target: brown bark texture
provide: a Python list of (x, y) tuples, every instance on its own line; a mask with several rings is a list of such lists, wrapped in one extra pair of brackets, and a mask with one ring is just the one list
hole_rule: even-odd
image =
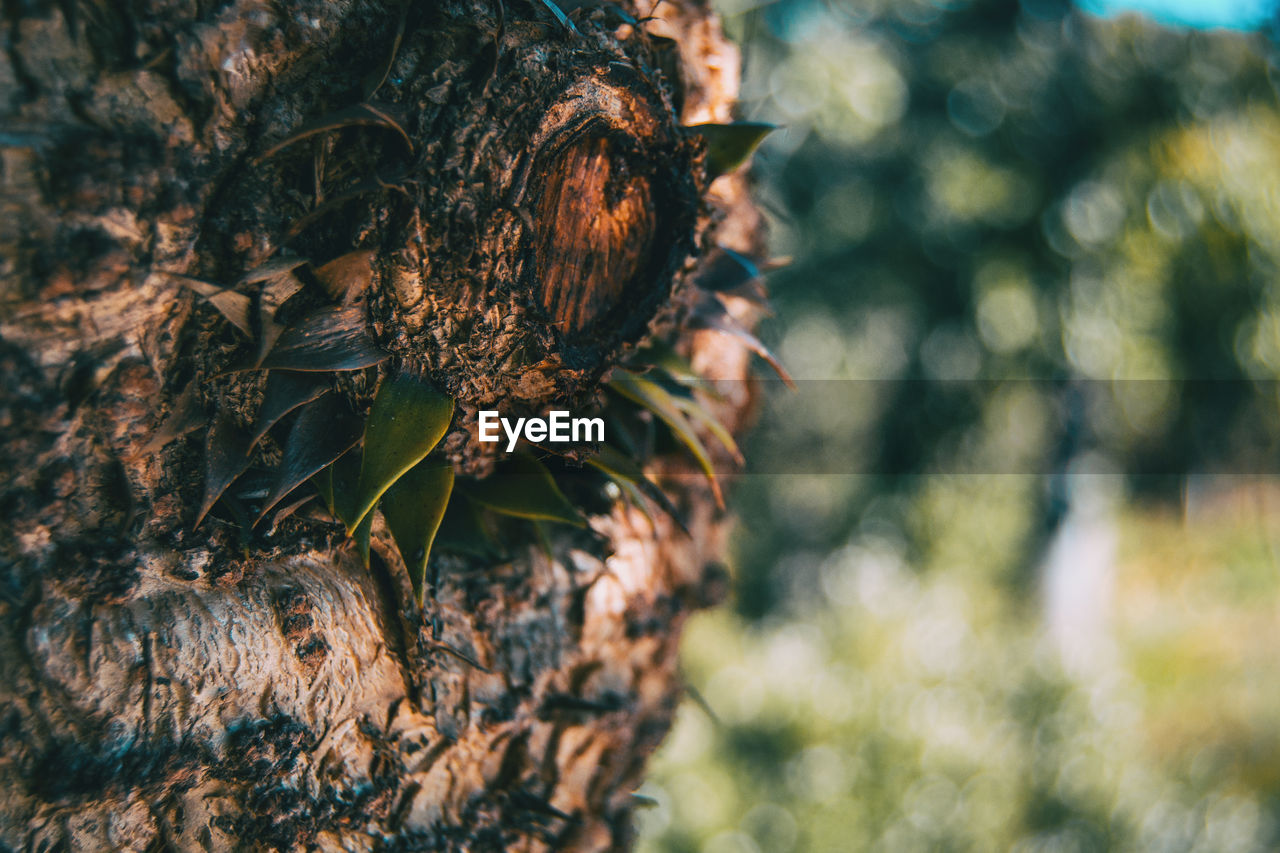
[[(0, 850), (624, 850), (632, 839), (633, 792), (681, 697), (675, 650), (685, 615), (720, 598), (726, 523), (692, 464), (674, 453), (647, 462), (689, 528), (634, 506), (564, 486), (587, 520), (586, 527), (550, 526), (492, 556), (443, 551), (430, 562), (435, 581), (421, 610), (382, 515), (375, 515), (368, 568), (344, 528), (313, 503), (248, 529), (218, 504), (202, 519), (217, 429), (251, 431), (264, 398), (265, 371), (251, 370), (296, 321), (318, 310), (358, 323), (383, 360), (321, 376), (322, 390), (357, 415), (368, 410), (376, 383), (393, 369), (427, 379), (458, 403), (442, 452), (458, 473), (484, 481), (497, 453), (474, 440), (477, 409), (521, 415), (599, 406), (610, 368), (649, 339), (671, 340), (705, 376), (722, 383), (716, 413), (735, 430), (748, 410), (747, 350), (717, 331), (680, 331), (698, 275), (715, 244), (758, 254), (761, 228), (739, 175), (709, 176), (705, 147), (686, 126), (731, 120), (738, 61), (702, 0), (566, 5), (567, 23), (538, 0), (123, 0), (6, 0), (0, 91)], [(252, 450), (253, 465), (280, 463), (281, 437), (268, 432)], [(727, 307), (749, 323), (752, 305), (726, 296)]]

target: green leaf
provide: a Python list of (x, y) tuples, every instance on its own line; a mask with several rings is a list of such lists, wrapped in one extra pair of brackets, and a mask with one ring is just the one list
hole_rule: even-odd
[(554, 561), (554, 555), (551, 540), (545, 523), (541, 520), (535, 519), (531, 520), (538, 542), (539, 547), (542, 552), (549, 561)]
[(585, 522), (557, 486), (551, 474), (541, 462), (526, 454), (514, 454), (499, 470), (485, 480), (469, 483), (466, 489), (468, 495), (478, 503), (502, 514), (526, 519), (554, 521), (585, 528)]
[(364, 450), (352, 519), (348, 524), (350, 530), (362, 521), (385, 491), (405, 473), (427, 456), (445, 434), (452, 419), (455, 401), (436, 390), (424, 380), (404, 373), (385, 379), (379, 388), (369, 414), (365, 433)]
[(746, 300), (765, 313), (772, 314), (767, 291), (763, 281), (763, 268), (752, 258), (722, 245), (716, 248), (702, 263), (693, 281), (694, 285), (702, 290), (730, 295)]
[(630, 362), (638, 365), (662, 368), (675, 380), (683, 384), (696, 384), (703, 381), (702, 377), (695, 371), (691, 363), (677, 352), (671, 345), (663, 341), (655, 341), (636, 352)]
[(387, 490), (380, 504), (385, 519), (407, 568), (419, 606), (424, 605), (426, 568), (433, 543), (445, 514), (453, 488), (454, 474), (452, 466), (447, 462), (424, 460), (408, 471)]
[(410, 5), (409, 0), (403, 0), (399, 4), (399, 10), (397, 27), (389, 50), (386, 54), (385, 59), (363, 79), (364, 94), (366, 99), (372, 97), (385, 81), (397, 55), (406, 29), (407, 15)]
[(712, 461), (700, 439), (670, 393), (659, 385), (642, 377), (631, 376), (624, 373), (616, 373), (609, 385), (617, 393), (649, 410), (667, 425), (678, 440), (690, 450), (710, 482), (717, 505), (723, 508), (723, 497)]
[(635, 372), (648, 374), (661, 384), (676, 385), (691, 389), (697, 388), (704, 394), (713, 399), (722, 400), (724, 396), (715, 389), (714, 384), (697, 373), (690, 362), (676, 352), (674, 348), (665, 342), (657, 341), (636, 352), (630, 364), (622, 365), (624, 369), (640, 368)]
[(606, 444), (601, 446), (596, 455), (587, 460), (587, 464), (600, 470), (616, 482), (637, 504), (647, 517), (648, 513), (642, 500), (638, 499), (641, 492), (660, 507), (688, 534), (687, 528), (678, 511), (663, 491), (647, 477), (638, 463), (629, 456), (612, 446)]
[(642, 419), (636, 416), (640, 413), (630, 401), (620, 397), (611, 401), (606, 409), (606, 415), (612, 415), (609, 421), (611, 433), (610, 441), (622, 452), (637, 460), (647, 459), (652, 455), (654, 423), (651, 419)]
[(639, 464), (629, 456), (610, 445), (604, 444), (594, 456), (586, 460), (587, 464), (615, 478), (619, 478), (633, 483), (646, 479), (643, 471)]
[(483, 558), (492, 557), (498, 553), (489, 534), (485, 528), (475, 504), (459, 491), (455, 491), (449, 503), (436, 535), (433, 549), (472, 555)]
[(767, 362), (783, 382), (794, 391), (796, 387), (794, 381), (776, 356), (750, 331), (729, 314), (718, 298), (711, 294), (705, 294), (703, 299), (699, 300), (688, 320), (688, 327), (695, 329), (706, 329), (720, 332), (734, 337)]
[(652, 525), (655, 519), (649, 510), (645, 497), (634, 483), (624, 480), (615, 478), (614, 481), (623, 494), (626, 500), (637, 508)]
[(707, 165), (709, 176), (713, 178), (731, 171), (742, 165), (767, 134), (776, 129), (777, 125), (757, 122), (735, 122), (730, 124), (709, 123), (690, 126), (690, 130), (703, 136), (707, 144)]
[(369, 570), (370, 564), (371, 531), (374, 513), (368, 512), (363, 520), (351, 534), (364, 568)]
[(354, 514), (362, 453), (357, 446), (342, 456), (333, 464), (316, 476), (317, 486), (334, 516), (345, 525), (349, 531), (356, 527), (356, 519)]
[(238, 546), (245, 557), (249, 557), (252, 525), (248, 510), (240, 500), (228, 493), (223, 495), (219, 505), (221, 510), (230, 516), (229, 520), (234, 524), (237, 532)]
[(323, 503), (330, 514), (336, 516), (334, 504), (333, 475), (333, 466), (329, 466), (313, 477), (312, 482), (316, 488)]
[(314, 500), (318, 496), (313, 488), (304, 483), (303, 485), (291, 493), (289, 501), (280, 506), (274, 515), (271, 522), (272, 529), (276, 529), (285, 520), (308, 503)]
[(206, 440), (204, 497), (192, 527), (197, 528), (208, 512), (226, 490), (249, 466), (251, 460), (248, 434), (238, 426), (230, 415), (222, 413), (208, 432)]
[(196, 384), (193, 380), (172, 400), (169, 413), (157, 428), (155, 432), (141, 450), (141, 455), (152, 455), (157, 453), (171, 442), (197, 429), (206, 423), (204, 414), (197, 401), (195, 392)]
[(360, 420), (352, 414), (346, 403), (335, 395), (329, 394), (307, 405), (297, 418), (285, 443), (282, 460), (277, 470), (274, 484), (258, 517), (259, 522), (278, 502), (304, 482), (335, 462), (360, 440)]
[(729, 430), (700, 403), (691, 397), (680, 397), (672, 394), (672, 399), (684, 414), (705, 427), (725, 448), (731, 455), (737, 465), (743, 465), (745, 460), (735, 440)]
[(347, 527), (349, 536), (354, 540), (357, 551), (365, 568), (370, 566), (370, 547), (373, 512), (368, 512), (357, 524), (354, 516), (355, 500), (360, 468), (361, 452), (356, 447), (340, 457), (335, 463), (324, 470), (314, 479), (322, 495), (330, 505), (335, 516)]
[(703, 263), (693, 281), (695, 285), (705, 290), (723, 292), (736, 290), (748, 282), (759, 279), (761, 275), (759, 267), (753, 259), (726, 246), (717, 247)]
[(251, 437), (251, 445), (256, 445), (267, 432), (288, 413), (323, 396), (330, 389), (327, 379), (311, 374), (301, 374), (281, 371), (269, 373), (258, 419)]

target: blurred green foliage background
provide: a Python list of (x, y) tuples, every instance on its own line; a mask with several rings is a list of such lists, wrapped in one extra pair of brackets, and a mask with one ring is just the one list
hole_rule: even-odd
[[(775, 0), (720, 0), (728, 31), (744, 46), (743, 118), (781, 123), (754, 161), (776, 253), (796, 260), (769, 278), (777, 313), (761, 329), (802, 384), (799, 394), (777, 388), (747, 449), (754, 473), (736, 482), (735, 604), (693, 619), (684, 642), (684, 668), (697, 700), (686, 702), (642, 792), (641, 850), (722, 853), (867, 850), (1264, 851), (1280, 849), (1280, 450), (1280, 109), (1276, 48), (1267, 32), (1174, 29), (1134, 16), (1101, 20), (1054, 0)], [(817, 449), (841, 463), (817, 473), (800, 458)]]

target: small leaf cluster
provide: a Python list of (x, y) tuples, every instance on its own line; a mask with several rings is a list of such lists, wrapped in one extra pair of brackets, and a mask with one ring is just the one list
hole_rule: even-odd
[[(297, 513), (339, 524), (368, 566), (375, 516), (380, 513), (400, 555), (420, 606), (428, 589), (427, 571), (434, 548), (487, 559), (501, 553), (495, 518), (585, 526), (583, 516), (558, 483), (556, 471), (570, 472), (547, 446), (512, 454), (487, 479), (460, 478), (439, 446), (454, 424), (455, 402), (427, 377), (397, 363), (371, 335), (364, 296), (372, 282), (372, 253), (362, 249), (314, 267), (304, 258), (283, 258), (260, 265), (229, 287), (184, 276), (174, 276), (250, 341), (254, 352), (227, 373), (265, 373), (257, 416), (248, 427), (228, 407), (218, 403), (205, 433), (203, 488), (192, 526), (198, 528), (212, 514), (238, 528), (244, 546), (261, 525), (270, 530)], [(723, 507), (722, 487), (705, 437), (710, 437), (740, 466), (743, 457), (729, 430), (712, 414), (705, 382), (671, 345), (654, 342), (616, 370), (608, 383), (610, 405), (621, 423), (644, 424), (649, 441), (624, 428), (585, 461), (602, 493), (630, 501), (647, 515), (653, 503), (685, 527), (675, 506), (646, 471), (646, 462), (656, 456), (654, 433), (691, 454), (708, 481), (716, 502)], [(684, 330), (710, 330), (730, 335), (760, 355), (789, 381), (774, 355), (728, 312), (723, 298), (736, 295), (765, 308), (761, 271), (756, 261), (723, 246), (707, 257), (694, 281), (698, 298), (685, 319)], [(411, 152), (414, 145), (395, 109), (367, 101), (310, 121), (262, 153), (259, 162), (302, 140), (354, 126), (380, 127), (399, 136)], [(688, 127), (706, 140), (708, 174), (713, 178), (741, 166), (772, 125), (742, 122)], [(154, 450), (200, 426), (202, 422), (190, 388), (185, 391), (151, 441)], [(281, 309), (310, 284), (318, 284), (328, 303), (284, 321)], [(354, 401), (346, 377), (358, 377), (372, 392), (372, 403)], [(291, 228), (292, 235), (304, 228), (328, 203), (317, 200), (318, 207)]]

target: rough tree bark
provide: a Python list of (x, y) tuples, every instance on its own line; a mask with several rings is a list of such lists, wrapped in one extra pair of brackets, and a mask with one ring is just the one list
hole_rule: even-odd
[[(429, 378), (459, 403), (444, 449), (457, 470), (483, 478), (493, 463), (472, 439), (478, 407), (519, 414), (594, 404), (608, 369), (648, 335), (671, 335), (691, 301), (689, 281), (714, 242), (754, 253), (761, 233), (739, 177), (708, 178), (703, 147), (683, 126), (729, 120), (738, 62), (702, 0), (583, 5), (566, 26), (540, 3), (521, 0), (232, 0), (202, 3), (13, 0), (5, 5), (0, 95), (0, 849), (614, 849), (628, 845), (634, 789), (681, 696), (674, 652), (684, 615), (719, 598), (724, 523), (703, 483), (676, 457), (652, 463), (692, 531), (686, 537), (667, 516), (585, 499), (588, 529), (554, 528), (547, 542), (523, 542), (502, 562), (442, 554), (436, 590), (420, 614), (379, 516), (368, 570), (338, 524), (305, 510), (247, 535), (223, 512), (193, 527), (203, 492), (206, 422), (219, 417), (248, 428), (263, 394), (260, 374), (232, 371), (282, 317), (335, 297), (353, 304), (389, 361), (331, 378), (333, 391), (359, 411), (389, 367)], [(704, 374), (727, 382), (720, 414), (735, 429), (745, 410), (746, 351), (725, 335), (698, 331), (678, 340)], [(200, 281), (231, 285), (239, 297), (252, 343), (196, 292)], [(280, 455), (270, 436), (259, 453)]]

